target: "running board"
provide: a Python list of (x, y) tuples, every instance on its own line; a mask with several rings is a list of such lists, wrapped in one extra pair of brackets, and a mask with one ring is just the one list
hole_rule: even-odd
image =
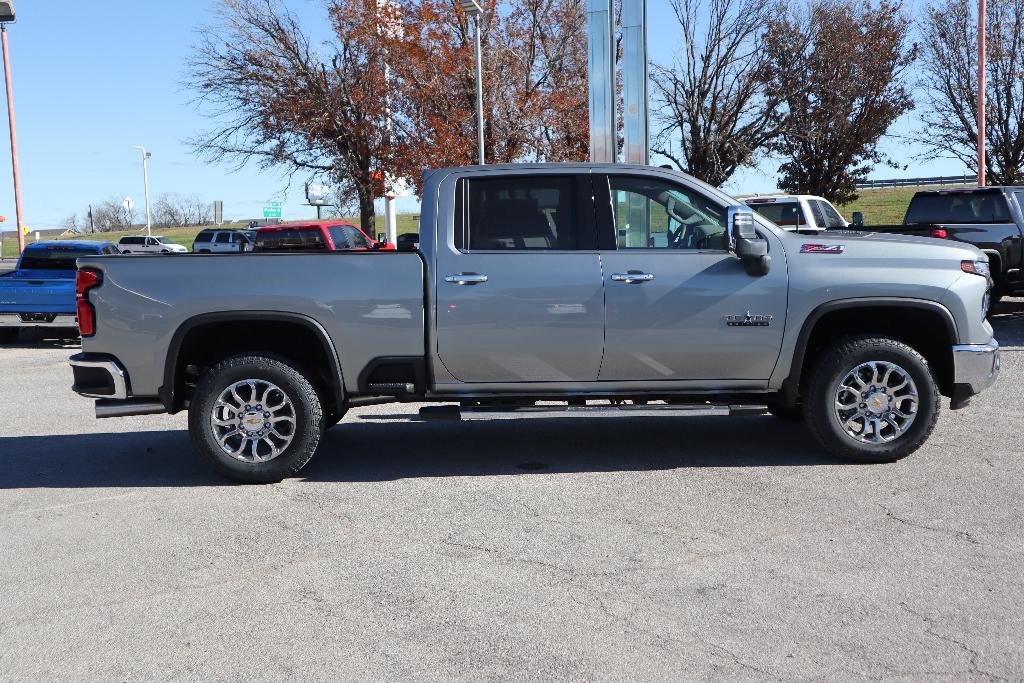
[(599, 405), (592, 406), (572, 405), (549, 405), (516, 407), (464, 406), (432, 406), (421, 408), (419, 414), (421, 419), (436, 421), (465, 421), (507, 419), (540, 419), (582, 417), (587, 418), (610, 417), (687, 417), (764, 415), (768, 408), (760, 405), (717, 405), (705, 404), (683, 405), (629, 405), (621, 406)]

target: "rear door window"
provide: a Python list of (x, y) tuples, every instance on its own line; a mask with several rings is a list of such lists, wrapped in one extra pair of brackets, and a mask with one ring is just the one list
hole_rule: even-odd
[(576, 184), (581, 181), (573, 174), (545, 176), (514, 176), (460, 179), (456, 191), (455, 245), (461, 251), (519, 251), (596, 249), (596, 231), (592, 209), (587, 216), (582, 210)]
[(231, 242), (231, 233), (222, 232), (217, 234), (215, 242), (218, 244), (227, 244)]

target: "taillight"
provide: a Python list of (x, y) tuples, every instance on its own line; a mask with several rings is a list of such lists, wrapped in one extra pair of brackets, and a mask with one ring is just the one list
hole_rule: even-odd
[(100, 285), (102, 281), (100, 273), (94, 270), (78, 270), (76, 277), (76, 305), (79, 328), (82, 338), (94, 335), (96, 330), (95, 311), (88, 299), (88, 291)]
[(946, 229), (936, 228), (931, 231), (931, 237), (939, 239), (948, 239), (948, 233)]

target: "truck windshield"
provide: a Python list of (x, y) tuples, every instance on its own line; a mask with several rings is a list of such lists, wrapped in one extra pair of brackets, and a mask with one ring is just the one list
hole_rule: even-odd
[(84, 248), (62, 247), (55, 247), (51, 248), (44, 248), (26, 249), (18, 270), (77, 270), (76, 258), (96, 255), (97, 251)]
[(908, 225), (933, 224), (939, 223), (946, 224), (997, 223), (1012, 221), (1005, 197), (999, 192), (951, 192), (939, 194), (919, 194), (913, 198), (908, 209), (904, 223)]

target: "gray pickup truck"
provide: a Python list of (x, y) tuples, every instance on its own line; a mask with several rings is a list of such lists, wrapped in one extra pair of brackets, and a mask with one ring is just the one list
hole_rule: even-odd
[(957, 409), (996, 380), (999, 370), (999, 348), (984, 314), (988, 281), (986, 256), (970, 245), (919, 237), (844, 232), (810, 236), (786, 232), (718, 190), (669, 169), (622, 165), (560, 164), (452, 168), (426, 174), (418, 250), (273, 254), (95, 257), (79, 259), (80, 316), (90, 331), (72, 362), (76, 392), (95, 399), (98, 418), (188, 410), (190, 436), (197, 451), (220, 473), (242, 482), (276, 482), (299, 471), (313, 456), (324, 430), (337, 423), (351, 406), (411, 400), (442, 404), (421, 409), (423, 419), (460, 420), (515, 416), (534, 417), (772, 414), (784, 419), (804, 419), (823, 447), (840, 456), (867, 462), (893, 461), (917, 450), (934, 428), (942, 395)]

